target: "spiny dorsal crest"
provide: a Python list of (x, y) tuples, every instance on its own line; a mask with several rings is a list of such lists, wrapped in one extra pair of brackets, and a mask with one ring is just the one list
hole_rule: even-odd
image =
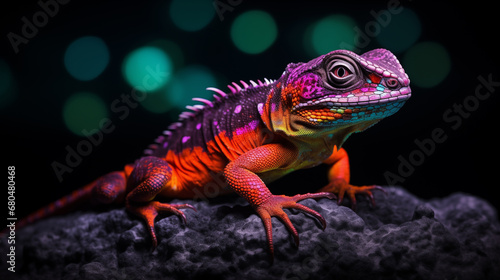
[(158, 148), (158, 144), (164, 143), (173, 133), (176, 130), (183, 126), (183, 121), (194, 117), (202, 111), (206, 109), (206, 107), (213, 108), (215, 104), (222, 102), (231, 95), (236, 94), (251, 88), (256, 88), (273, 84), (276, 80), (264, 78), (264, 83), (260, 80), (255, 81), (251, 80), (248, 83), (240, 79), (241, 87), (237, 82), (233, 82), (227, 86), (231, 92), (227, 93), (220, 89), (213, 87), (206, 88), (207, 90), (215, 92), (213, 93), (214, 102), (203, 98), (192, 98), (193, 101), (199, 102), (203, 104), (187, 105), (186, 108), (191, 111), (185, 111), (180, 113), (178, 121), (171, 124), (167, 127), (167, 130), (163, 131), (163, 134), (155, 139), (155, 144), (150, 144), (143, 154), (150, 155)]

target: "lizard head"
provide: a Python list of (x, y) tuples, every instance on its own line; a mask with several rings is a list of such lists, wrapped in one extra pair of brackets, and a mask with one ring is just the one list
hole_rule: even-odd
[(334, 51), (314, 59), (306, 63), (290, 63), (279, 80), (275, 84), (273, 99), (268, 102), (276, 104), (271, 111), (270, 120), (275, 131), (281, 131), (290, 136), (301, 136), (329, 134), (344, 130), (347, 137), (350, 133), (361, 131), (398, 111), (411, 94), (408, 77), (397, 59), (390, 51), (383, 49), (376, 49), (359, 55), (347, 50)]

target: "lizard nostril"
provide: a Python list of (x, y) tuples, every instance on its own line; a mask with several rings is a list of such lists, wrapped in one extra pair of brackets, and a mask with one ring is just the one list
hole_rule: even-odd
[(397, 79), (393, 78), (388, 78), (390, 79), (387, 79), (386, 83), (388, 87), (393, 88), (397, 87), (399, 83)]

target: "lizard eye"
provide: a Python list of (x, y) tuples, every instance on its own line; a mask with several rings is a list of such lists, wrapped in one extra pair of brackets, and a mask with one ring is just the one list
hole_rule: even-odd
[(352, 74), (345, 66), (339, 65), (340, 66), (336, 66), (333, 70), (333, 75), (336, 77), (334, 78), (341, 79), (345, 78), (348, 76)]
[(354, 84), (358, 80), (356, 73), (357, 73), (356, 68), (353, 64), (346, 60), (342, 59), (334, 59), (329, 62), (327, 67), (329, 84), (336, 88), (345, 88), (350, 86)]
[(393, 88), (397, 87), (399, 83), (397, 79), (391, 78), (387, 80), (386, 83), (388, 87)]

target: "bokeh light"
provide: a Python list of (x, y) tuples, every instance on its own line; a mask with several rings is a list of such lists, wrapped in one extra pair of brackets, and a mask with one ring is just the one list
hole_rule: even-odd
[(238, 49), (246, 53), (253, 54), (257, 54), (262, 52), (269, 48), (273, 44), (276, 39), (278, 30), (274, 19), (266, 12), (258, 10), (252, 10), (244, 13), (237, 17), (233, 23), (230, 31), (232, 40)]
[(406, 8), (397, 14), (390, 14), (390, 19), (387, 15), (379, 14), (377, 21), (380, 25), (380, 32), (376, 38), (381, 46), (390, 50), (393, 52), (401, 52), (407, 49), (415, 43), (421, 34), (421, 24), (419, 18), (414, 12), (407, 8)]
[(441, 44), (434, 42), (421, 42), (410, 48), (404, 55), (402, 62), (405, 69), (410, 78), (412, 84), (422, 87), (427, 88), (433, 87), (441, 83), (451, 70), (451, 61), (448, 52)]
[(66, 101), (63, 108), (63, 120), (69, 130), (77, 135), (84, 136), (97, 132), (99, 129), (100, 124), (108, 115), (108, 110), (103, 100), (96, 94), (88, 92), (80, 92), (72, 95)]
[(0, 108), (3, 108), (10, 104), (13, 99), (14, 95), (12, 89), (13, 81), (13, 77), (10, 69), (6, 62), (2, 59), (0, 59)]
[(172, 69), (172, 61), (167, 53), (156, 47), (146, 46), (135, 50), (128, 55), (124, 60), (122, 67), (122, 71), (125, 78), (129, 85), (142, 91), (149, 92), (157, 90), (166, 84), (170, 78)]
[(169, 104), (174, 107), (184, 110), (186, 105), (191, 105), (195, 103), (192, 99), (194, 97), (199, 97), (211, 100), (213, 99), (213, 92), (205, 90), (208, 87), (217, 87), (216, 79), (213, 73), (206, 67), (199, 65), (192, 65), (184, 68), (177, 72), (171, 82), (167, 87), (166, 95), (165, 96)]
[(107, 47), (103, 40), (97, 37), (91, 36), (86, 36), (73, 41), (68, 47), (64, 55), (64, 64), (68, 72), (76, 79), (84, 81), (92, 80), (101, 74), (109, 63), (109, 52)]
[(310, 37), (307, 31), (306, 34), (306, 46), (312, 44), (313, 56), (322, 55), (337, 49), (342, 49), (355, 50), (355, 36), (356, 36), (354, 28), (356, 25), (355, 21), (350, 17), (343, 15), (331, 15), (316, 22), (310, 32)]
[(213, 1), (209, 0), (192, 0), (188, 1), (182, 0), (175, 0), (171, 2), (170, 7), (169, 13), (172, 20), (176, 26), (183, 30), (188, 31), (197, 31), (203, 28), (208, 25), (213, 18), (215, 14), (215, 10), (213, 5)]
[(184, 64), (184, 53), (180, 46), (176, 42), (169, 40), (161, 39), (157, 39), (147, 44), (147, 46), (158, 48), (168, 55), (171, 61), (171, 68), (173, 69), (177, 69), (181, 68)]

